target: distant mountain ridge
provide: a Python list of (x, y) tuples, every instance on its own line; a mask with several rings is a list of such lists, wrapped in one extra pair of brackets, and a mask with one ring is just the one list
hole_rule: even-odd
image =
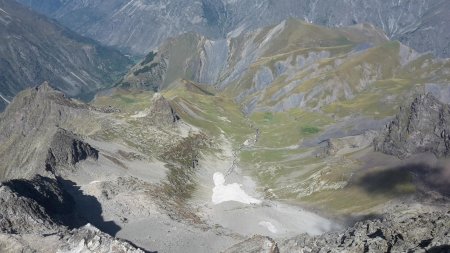
[(288, 0), (270, 1), (248, 0), (198, 0), (194, 1), (174, 0), (169, 1), (121, 0), (98, 1), (92, 0), (83, 1), (73, 0), (17, 0), (20, 2), (46, 15), (56, 19), (77, 32), (95, 39), (105, 44), (115, 46), (138, 55), (146, 54), (166, 39), (186, 32), (193, 31), (214, 39), (224, 38), (229, 33), (235, 34), (278, 23), (287, 18), (293, 17), (317, 24), (333, 27), (351, 25), (359, 23), (370, 23), (382, 29), (390, 39), (398, 40), (420, 52), (432, 52), (439, 57), (450, 57), (450, 2), (445, 0), (416, 0), (410, 1), (388, 0), (362, 1), (358, 0), (342, 1), (318, 0)]
[[(220, 90), (232, 95), (248, 114), (257, 111), (283, 112), (294, 108), (307, 108), (311, 110), (317, 110), (339, 101), (353, 100), (359, 94), (386, 83), (392, 83), (396, 86), (413, 88), (416, 83), (420, 84), (433, 83), (437, 85), (437, 89), (444, 89), (448, 80), (448, 60), (435, 61), (430, 54), (421, 54), (397, 41), (389, 41), (380, 30), (371, 25), (357, 25), (331, 29), (291, 18), (273, 26), (267, 27), (251, 32), (244, 32), (237, 37), (230, 36), (226, 39), (212, 40), (195, 33), (187, 33), (167, 41), (156, 51), (151, 53), (142, 61), (133, 67), (121, 81), (122, 86), (161, 90), (171, 88), (177, 79), (183, 79), (213, 86)], [(431, 64), (443, 66), (432, 71), (427, 67)]]
[(126, 70), (131, 61), (126, 57), (116, 50), (102, 46), (93, 40), (81, 36), (60, 25), (44, 16), (26, 8), (12, 0), (0, 1), (0, 110), (9, 103), (16, 94), (27, 87), (38, 85), (44, 81), (48, 81), (59, 84), (57, 88), (71, 96), (89, 96), (97, 90), (114, 84), (116, 78)]

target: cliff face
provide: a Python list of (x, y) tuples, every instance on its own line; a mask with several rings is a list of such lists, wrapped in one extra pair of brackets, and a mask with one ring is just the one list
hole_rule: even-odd
[(0, 3), (0, 70), (0, 110), (3, 110), (16, 94), (23, 89), (37, 85), (45, 81), (57, 84), (58, 88), (70, 96), (77, 96), (88, 98), (99, 89), (111, 86), (127, 68), (130, 63), (129, 59), (117, 51), (100, 45), (95, 41), (81, 36), (73, 32), (51, 20), (26, 8), (12, 0), (5, 0)]
[(442, 103), (430, 94), (417, 96), (409, 107), (403, 107), (392, 122), (388, 124), (382, 135), (375, 140), (375, 149), (384, 153), (397, 156), (400, 158), (405, 158), (418, 153), (430, 152), (434, 154), (438, 157), (448, 157), (450, 154), (450, 106)]
[(166, 39), (186, 32), (193, 31), (215, 39), (223, 38), (228, 34), (235, 34), (278, 23), (289, 17), (299, 18), (317, 24), (333, 27), (352, 25), (358, 23), (371, 23), (382, 29), (392, 39), (398, 40), (420, 52), (432, 51), (439, 56), (446, 57), (450, 56), (449, 27), (443, 20), (448, 21), (450, 6), (449, 2), (444, 0), (431, 1), (421, 0), (408, 1), (388, 0), (379, 0), (367, 2), (356, 0), (347, 1), (311, 0), (292, 0), (270, 1), (246, 0), (240, 1), (218, 0), (185, 1), (179, 0), (164, 1), (122, 0), (102, 1), (52, 0), (18, 0), (22, 3), (58, 20), (67, 26), (80, 33), (96, 39), (106, 44), (117, 46), (137, 54), (147, 53)]
[(58, 166), (69, 166), (74, 165), (80, 161), (85, 160), (89, 158), (97, 160), (98, 158), (98, 150), (97, 150), (81, 140), (73, 134), (63, 129), (58, 129), (54, 135), (51, 142), (48, 150), (48, 154), (46, 159), (45, 164), (47, 170), (54, 170)]

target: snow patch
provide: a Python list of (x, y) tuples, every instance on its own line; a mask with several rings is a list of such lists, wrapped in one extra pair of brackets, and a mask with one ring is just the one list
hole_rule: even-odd
[(279, 232), (278, 231), (276, 227), (270, 222), (266, 221), (262, 221), (258, 223), (260, 225), (268, 229), (270, 232), (275, 234)]
[(217, 205), (221, 203), (230, 201), (234, 201), (246, 204), (259, 204), (263, 201), (257, 199), (250, 196), (242, 189), (240, 184), (236, 183), (229, 184), (225, 184), (225, 178), (223, 174), (219, 172), (215, 172), (213, 176), (213, 180), (215, 185), (214, 189), (213, 187), (212, 202)]

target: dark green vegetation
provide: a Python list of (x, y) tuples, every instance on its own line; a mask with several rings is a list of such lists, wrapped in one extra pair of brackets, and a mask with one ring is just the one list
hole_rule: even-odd
[(320, 129), (316, 127), (310, 126), (306, 126), (302, 128), (301, 131), (306, 134), (316, 134), (320, 132)]
[[(151, 65), (145, 66), (144, 67), (133, 72), (134, 75), (137, 76), (140, 74), (146, 73), (149, 72), (159, 64), (155, 63), (152, 63)], [(141, 62), (140, 65), (143, 65)]]
[(167, 182), (163, 183), (162, 188), (165, 193), (173, 198), (177, 199), (178, 202), (183, 202), (189, 199), (196, 188), (196, 174), (199, 160), (202, 159), (201, 154), (202, 150), (204, 152), (211, 147), (206, 135), (200, 134), (188, 136), (180, 143), (164, 152), (161, 156), (162, 160), (167, 161), (169, 170), (167, 177)]
[(152, 51), (153, 52), (148, 53), (144, 59), (140, 64), (142, 66), (143, 66), (153, 61), (155, 57), (158, 54), (156, 53)]

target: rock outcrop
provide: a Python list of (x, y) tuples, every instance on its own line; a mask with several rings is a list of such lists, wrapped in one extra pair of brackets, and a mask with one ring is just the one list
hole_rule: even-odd
[(172, 125), (177, 122), (180, 118), (177, 114), (173, 107), (171, 106), (170, 102), (161, 95), (157, 93), (156, 93), (153, 99), (153, 102), (152, 107), (149, 114), (150, 119), (157, 125), (164, 125), (162, 126)]
[(409, 107), (403, 107), (392, 122), (390, 122), (380, 136), (376, 138), (374, 142), (375, 150), (401, 158), (405, 158), (418, 153), (430, 152), (434, 154), (438, 157), (448, 157), (450, 154), (450, 106), (442, 103), (430, 94), (417, 96)]
[(80, 140), (77, 136), (70, 132), (63, 129), (58, 129), (51, 142), (48, 150), (48, 154), (45, 163), (47, 170), (54, 170), (57, 166), (61, 166), (74, 165), (80, 161), (90, 158), (97, 160), (98, 158), (98, 151), (87, 143)]

